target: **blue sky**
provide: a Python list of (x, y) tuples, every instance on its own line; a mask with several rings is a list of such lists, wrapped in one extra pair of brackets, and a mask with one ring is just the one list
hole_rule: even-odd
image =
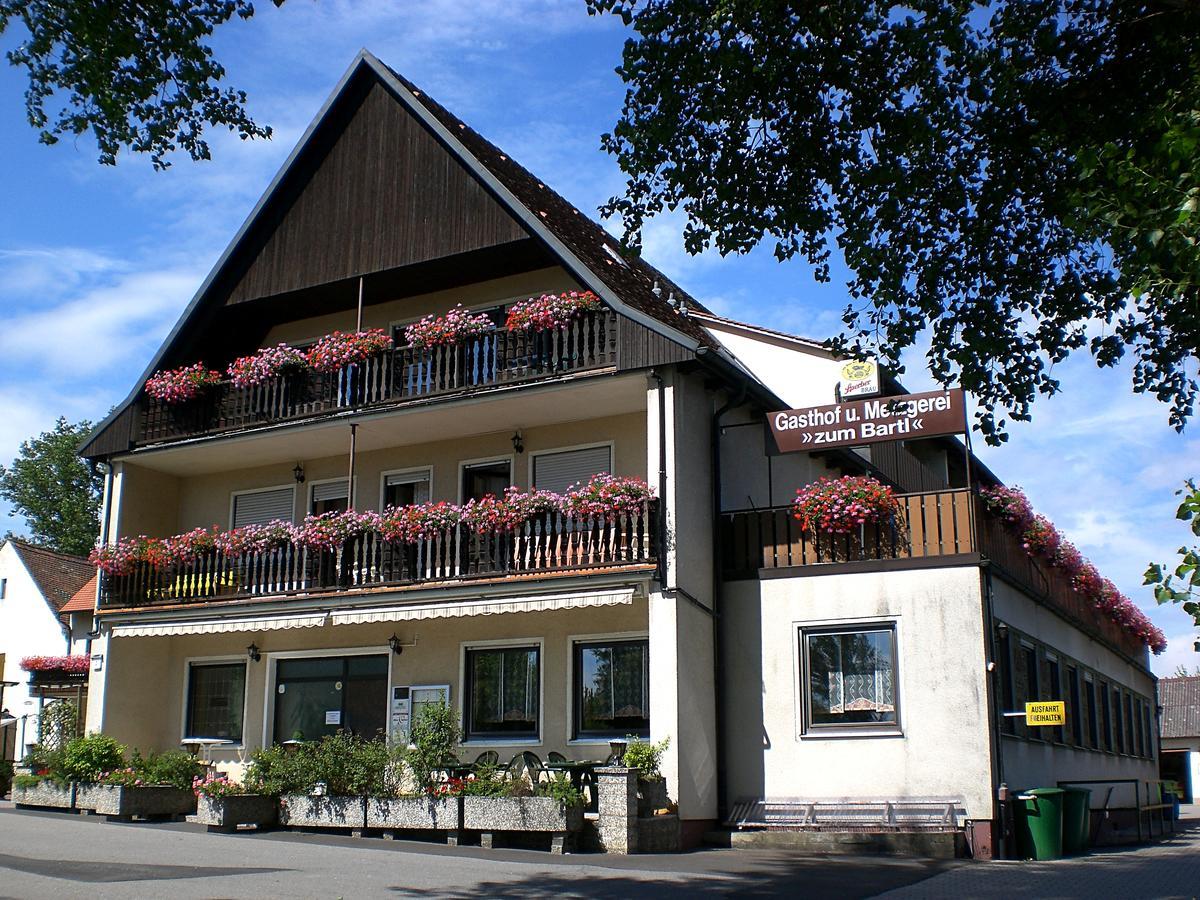
[[(0, 158), (5, 165), (0, 197), (0, 460), (12, 459), (21, 440), (49, 427), (57, 416), (98, 419), (123, 396), (359, 48), (364, 46), (400, 71), (589, 213), (623, 185), (617, 166), (599, 149), (599, 135), (613, 126), (624, 90), (615, 72), (624, 35), (617, 20), (587, 17), (581, 0), (521, 2), (437, 0), (420, 4), (292, 0), (280, 10), (265, 2), (254, 21), (230, 23), (217, 33), (216, 47), (233, 84), (249, 92), (252, 114), (275, 127), (274, 141), (245, 143), (225, 134), (212, 134), (213, 161), (199, 164), (181, 159), (166, 173), (155, 173), (145, 160), (123, 159), (116, 168), (100, 167), (88, 139), (44, 148), (24, 121), (22, 74), (9, 66), (0, 69)], [(1197, 665), (1190, 620), (1175, 608), (1157, 609), (1139, 581), (1149, 559), (1167, 560), (1189, 535), (1174, 519), (1175, 490), (1188, 475), (1200, 475), (1200, 425), (1179, 436), (1166, 425), (1166, 410), (1150, 398), (1132, 395), (1128, 369), (1101, 371), (1083, 356), (1059, 367), (1064, 393), (1036, 405), (1033, 423), (1016, 425), (1004, 448), (978, 448), (983, 459), (1004, 481), (1024, 487), (1037, 509), (1051, 517), (1088, 557), (1147, 609), (1172, 643), (1155, 668), (1166, 675), (1179, 663)], [(845, 279), (818, 285), (805, 263), (778, 264), (766, 250), (742, 258), (688, 257), (681, 249), (678, 220), (652, 222), (645, 236), (645, 256), (718, 312), (811, 337), (827, 337), (839, 327)], [(904, 380), (913, 391), (930, 387), (919, 353), (911, 355)]]

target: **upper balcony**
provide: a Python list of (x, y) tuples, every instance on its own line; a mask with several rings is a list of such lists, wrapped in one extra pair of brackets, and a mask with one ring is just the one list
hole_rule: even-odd
[(1064, 572), (1034, 559), (969, 490), (960, 488), (897, 495), (901, 512), (889, 523), (862, 526), (860, 534), (814, 534), (803, 531), (790, 506), (723, 513), (720, 520), (723, 576), (730, 580), (749, 578), (789, 569), (797, 576), (878, 570), (888, 566), (915, 567), (990, 562), (1003, 576), (1098, 640), (1138, 660), (1145, 654), (1143, 643), (1097, 611), (1077, 592)]
[(317, 420), (341, 413), (415, 405), (436, 398), (450, 398), (532, 382), (553, 382), (617, 369), (621, 317), (605, 308), (549, 330), (533, 333), (499, 328), (481, 337), (460, 344), (423, 349), (402, 346), (335, 372), (276, 376), (254, 387), (238, 388), (226, 381), (195, 401), (174, 405), (141, 395), (133, 443), (137, 448), (215, 435), (234, 434), (269, 425)]

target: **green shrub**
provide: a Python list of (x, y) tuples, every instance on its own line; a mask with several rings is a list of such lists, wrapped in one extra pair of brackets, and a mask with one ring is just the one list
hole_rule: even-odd
[(456, 750), (462, 738), (462, 732), (457, 713), (446, 703), (425, 705), (411, 729), (410, 738), (411, 745), (406, 757), (417, 784), (426, 789), (433, 787), (433, 776), (436, 771), (456, 761)]
[(31, 788), (35, 787), (43, 781), (48, 779), (44, 776), (25, 774), (18, 774), (13, 777), (13, 784), (14, 788)]
[(57, 772), (51, 767), (50, 774), (57, 779), (88, 782), (95, 781), (102, 775), (125, 767), (125, 748), (111, 737), (97, 733), (73, 739), (65, 746), (57, 763)]
[(22, 762), (29, 767), (34, 775), (50, 775), (60, 770), (62, 751), (50, 749), (41, 744), (34, 744), (28, 748)]
[(457, 783), (457, 789), (449, 793), (467, 796), (502, 797), (511, 796), (512, 786), (511, 780), (507, 779), (505, 771), (496, 765), (487, 765), (476, 768), (474, 779), (463, 779)]
[(551, 797), (566, 806), (581, 805), (584, 799), (582, 792), (574, 785), (566, 774), (560, 773), (537, 785), (537, 792), (539, 796)]
[(254, 752), (245, 777), (245, 787), (253, 792), (277, 796), (290, 793), (308, 793), (321, 783), (329, 796), (363, 796), (386, 797), (396, 794), (397, 782), (393, 753), (382, 740), (366, 740), (351, 734), (340, 732), (316, 742), (307, 742), (286, 747), (280, 745)]
[(197, 759), (183, 750), (174, 749), (158, 754), (151, 753), (144, 758), (137, 749), (131, 753), (129, 766), (146, 785), (165, 785), (184, 790), (192, 790), (194, 779), (204, 776), (206, 769)]
[(638, 769), (640, 779), (655, 780), (662, 778), (660, 769), (662, 757), (669, 745), (670, 738), (665, 738), (657, 744), (642, 740), (638, 737), (630, 736), (628, 740), (628, 745), (623, 760), (624, 765)]
[(299, 757), (299, 748), (294, 750), (278, 744), (271, 747), (254, 751), (244, 779), (246, 788), (253, 793), (277, 796), (286, 793), (294, 793), (308, 790), (308, 786), (304, 784)]

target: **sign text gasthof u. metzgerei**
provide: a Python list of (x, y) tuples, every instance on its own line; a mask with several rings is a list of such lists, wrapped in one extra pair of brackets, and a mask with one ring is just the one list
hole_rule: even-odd
[(780, 452), (808, 451), (869, 444), (882, 441), (911, 440), (966, 432), (966, 420), (963, 390), (957, 388), (949, 390), (878, 398), (775, 412), (769, 415), (769, 423)]

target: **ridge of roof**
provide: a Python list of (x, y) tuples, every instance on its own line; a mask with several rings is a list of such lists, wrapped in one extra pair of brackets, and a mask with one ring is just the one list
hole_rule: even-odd
[(693, 316), (703, 322), (719, 323), (762, 333), (774, 337), (802, 344), (829, 353), (823, 342), (819, 340), (782, 331), (758, 324), (743, 321), (724, 316), (705, 310), (689, 311), (689, 316)]
[(96, 573), (95, 567), (84, 558), (51, 550), (13, 537), (10, 541), (52, 612), (57, 616), (62, 608)]

